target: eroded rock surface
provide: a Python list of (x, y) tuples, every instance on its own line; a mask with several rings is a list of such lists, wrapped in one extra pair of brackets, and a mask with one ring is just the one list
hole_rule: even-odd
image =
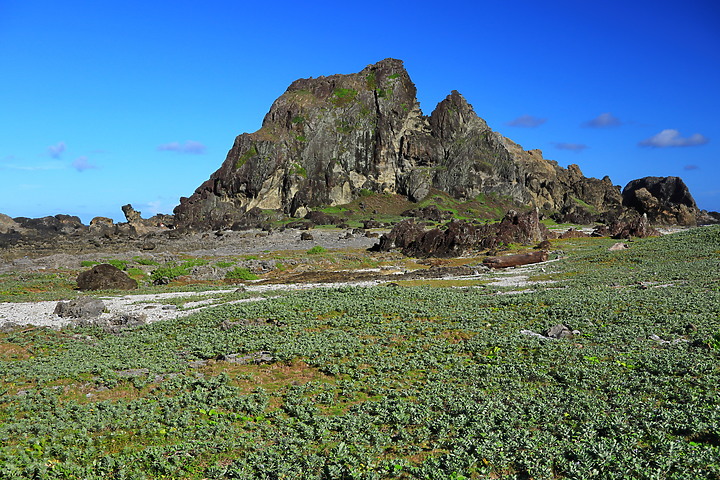
[(416, 89), (400, 60), (386, 59), (363, 69), (360, 73), (296, 80), (274, 103), (257, 132), (239, 135), (221, 167), (188, 198), (183, 198), (175, 211), (178, 227), (194, 230), (226, 228), (243, 224), (248, 213), (256, 216), (259, 211), (275, 210), (300, 218), (315, 207), (348, 203), (365, 191), (397, 193), (416, 201), (425, 198), (432, 189), (444, 191), (456, 198), (471, 199), (481, 194), (494, 193), (509, 197), (519, 203), (534, 205), (539, 208), (593, 217), (622, 209), (620, 190), (607, 177), (601, 180), (584, 177), (578, 166), (572, 165), (566, 169), (543, 157), (539, 150), (525, 151), (517, 144), (489, 128), (460, 93), (454, 91), (439, 103), (430, 116), (423, 115), (416, 97)]
[(656, 224), (674, 224), (692, 226), (696, 225), (700, 212), (695, 201), (686, 185), (680, 177), (646, 177), (629, 182), (624, 188), (622, 193), (624, 206), (635, 209), (641, 214), (645, 214), (650, 222)]

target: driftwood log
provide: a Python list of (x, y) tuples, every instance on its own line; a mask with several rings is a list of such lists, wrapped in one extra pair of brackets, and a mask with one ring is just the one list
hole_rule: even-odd
[(538, 251), (529, 253), (512, 255), (488, 257), (482, 261), (484, 265), (491, 268), (502, 268), (525, 265), (542, 262), (548, 259), (548, 251)]

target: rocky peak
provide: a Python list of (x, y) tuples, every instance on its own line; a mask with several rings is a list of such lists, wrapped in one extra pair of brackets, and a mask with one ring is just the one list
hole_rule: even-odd
[(400, 60), (389, 58), (366, 67), (357, 73), (296, 80), (273, 104), (257, 132), (238, 136), (221, 167), (188, 198), (182, 198), (175, 210), (177, 227), (188, 229), (217, 229), (246, 224), (247, 212), (270, 209), (300, 218), (316, 207), (349, 203), (365, 191), (384, 192), (404, 195), (415, 201), (422, 200), (434, 188), (458, 198), (472, 199), (481, 194), (495, 193), (549, 211), (596, 216), (622, 209), (620, 191), (610, 181), (586, 178), (576, 165), (565, 169), (544, 158), (539, 150), (526, 152), (511, 140), (490, 129), (459, 92), (454, 91), (441, 102), (429, 117), (423, 115), (416, 97), (416, 88)]
[(465, 132), (468, 127), (478, 130), (489, 130), (485, 121), (478, 117), (473, 108), (458, 91), (454, 90), (446, 98), (439, 103), (429, 118), (429, 124), (432, 131), (435, 136), (443, 140), (451, 139), (459, 133)]

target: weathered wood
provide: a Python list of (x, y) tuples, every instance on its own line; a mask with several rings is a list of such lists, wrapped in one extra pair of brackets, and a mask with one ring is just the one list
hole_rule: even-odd
[(538, 251), (529, 253), (512, 255), (489, 257), (483, 260), (483, 264), (491, 268), (502, 268), (525, 265), (542, 262), (548, 259), (548, 251)]

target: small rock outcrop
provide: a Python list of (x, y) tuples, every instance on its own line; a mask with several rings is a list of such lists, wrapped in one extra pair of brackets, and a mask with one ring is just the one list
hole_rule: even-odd
[(645, 214), (652, 224), (674, 224), (692, 226), (696, 225), (700, 212), (694, 199), (681, 178), (669, 176), (671, 177), (649, 177), (633, 180), (626, 185), (622, 193), (623, 205), (636, 210), (641, 214)]
[(128, 276), (125, 272), (112, 265), (106, 264), (94, 265), (90, 270), (80, 273), (77, 278), (77, 285), (79, 290), (110, 290), (114, 289), (123, 290), (137, 289), (138, 285), (136, 281)]
[(415, 223), (412, 218), (399, 223), (388, 233), (383, 235), (372, 250), (377, 251), (387, 251), (399, 248), (405, 255), (417, 257), (448, 257), (460, 255), (470, 250), (493, 249), (504, 244), (517, 243), (529, 245), (536, 244), (554, 236), (539, 220), (537, 210), (521, 214), (510, 210), (499, 224), (478, 225), (463, 221), (450, 221), (444, 229), (436, 228), (426, 231), (422, 225)]

